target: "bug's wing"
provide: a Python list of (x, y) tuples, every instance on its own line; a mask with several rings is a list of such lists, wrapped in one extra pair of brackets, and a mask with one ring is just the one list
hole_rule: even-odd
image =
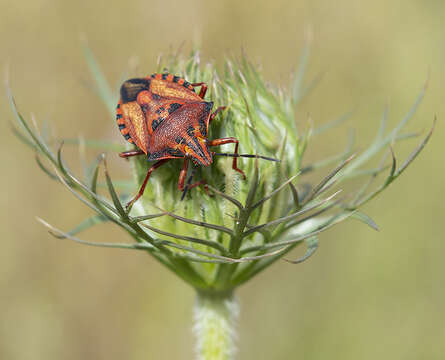
[(182, 99), (190, 101), (203, 101), (194, 91), (190, 83), (186, 81), (181, 77), (172, 75), (172, 74), (165, 73), (163, 74), (154, 74), (145, 79), (150, 81), (150, 91), (162, 97), (168, 97)]
[(134, 144), (147, 154), (147, 145), (149, 141), (150, 135), (147, 128), (146, 117), (139, 104), (135, 101), (124, 103), (120, 100), (117, 110), (117, 123), (122, 134), (129, 142)]

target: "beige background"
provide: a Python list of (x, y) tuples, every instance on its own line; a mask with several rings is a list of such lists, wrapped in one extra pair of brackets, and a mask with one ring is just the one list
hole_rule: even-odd
[[(86, 36), (111, 82), (116, 85), (129, 60), (138, 63), (141, 75), (153, 72), (157, 55), (183, 43), (187, 52), (194, 41), (201, 44), (203, 57), (220, 63), (225, 54), (239, 54), (242, 47), (256, 63), (262, 63), (265, 76), (272, 82), (285, 84), (302, 48), (305, 28), (311, 27), (314, 37), (308, 79), (324, 71), (323, 82), (302, 105), (302, 113), (310, 113), (316, 124), (324, 122), (354, 107), (355, 115), (341, 128), (311, 144), (307, 159), (318, 159), (344, 148), (348, 128), (355, 128), (359, 145), (371, 140), (386, 102), (390, 104), (390, 123), (395, 125), (412, 103), (431, 69), (429, 92), (408, 129), (427, 131), (436, 113), (440, 119), (433, 140), (413, 166), (395, 184), (364, 210), (382, 227), (380, 234), (352, 220), (322, 235), (320, 251), (309, 261), (296, 267), (280, 262), (238, 291), (242, 309), (240, 324), (240, 359), (442, 359), (445, 352), (445, 279), (443, 222), (444, 208), (443, 84), (445, 76), (445, 2), (437, 0), (363, 1), (346, 0), (332, 1), (311, 0), (239, 1), (10, 1), (0, 1), (0, 63), (9, 63), (13, 89), (21, 110), (27, 117), (32, 111), (40, 121), (48, 120), (61, 138), (80, 135), (121, 139), (105, 108), (85, 85), (90, 81), (79, 38)], [(0, 359), (192, 359), (190, 323), (194, 292), (145, 254), (83, 247), (76, 244), (56, 241), (33, 219), (37, 215), (67, 230), (90, 213), (70, 194), (39, 171), (31, 151), (20, 144), (8, 128), (13, 116), (3, 94), (0, 98), (2, 129), (0, 292)], [(87, 235), (87, 239), (128, 241), (123, 232), (111, 225), (98, 227)], [(395, 147), (399, 157), (405, 156), (416, 142)]]

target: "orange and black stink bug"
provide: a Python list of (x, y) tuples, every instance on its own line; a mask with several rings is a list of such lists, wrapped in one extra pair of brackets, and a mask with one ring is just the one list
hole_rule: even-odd
[[(121, 97), (117, 106), (116, 115), (117, 123), (122, 134), (129, 142), (137, 146), (138, 150), (123, 152), (118, 155), (124, 158), (139, 155), (146, 155), (149, 161), (157, 161), (149, 169), (142, 185), (138, 193), (127, 205), (127, 210), (142, 196), (150, 176), (153, 171), (171, 159), (185, 158), (179, 176), (178, 188), (183, 192), (183, 198), (188, 189), (205, 184), (204, 180), (191, 184), (184, 185), (190, 159), (196, 164), (207, 166), (213, 162), (213, 155), (223, 155), (233, 157), (232, 167), (246, 179), (244, 172), (237, 167), (237, 158), (241, 156), (246, 157), (260, 157), (254, 155), (238, 155), (238, 139), (231, 137), (209, 140), (207, 138), (209, 124), (224, 107), (219, 107), (211, 114), (213, 103), (203, 100), (207, 90), (206, 83), (189, 83), (182, 78), (168, 73), (151, 75), (144, 78), (136, 78), (125, 81), (121, 87), (120, 92)], [(235, 143), (234, 154), (218, 154), (210, 151), (209, 147), (221, 145), (230, 143)], [(194, 91), (194, 87), (201, 87), (199, 94)], [(261, 157), (270, 160), (276, 159)]]

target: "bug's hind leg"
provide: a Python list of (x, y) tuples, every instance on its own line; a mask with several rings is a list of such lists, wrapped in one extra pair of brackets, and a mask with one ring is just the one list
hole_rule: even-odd
[[(235, 143), (235, 147), (234, 154), (238, 156), (239, 141), (235, 138), (231, 137), (227, 137), (227, 138), (216, 139), (212, 140), (207, 144), (210, 146), (218, 146), (231, 143)], [(234, 157), (233, 160), (232, 164), (232, 168), (236, 171), (241, 174), (244, 180), (246, 179), (246, 175), (245, 174), (242, 170), (237, 167), (237, 161), (238, 157)]]
[(147, 172), (146, 176), (140, 189), (138, 193), (126, 206), (127, 213), (128, 212), (129, 212), (134, 203), (142, 196), (145, 190), (148, 181), (152, 172), (162, 165), (164, 164), (171, 159), (162, 159), (157, 162), (152, 166), (151, 166)]
[(189, 84), (193, 87), (196, 87), (201, 86), (201, 87), (199, 95), (202, 99), (204, 98), (208, 88), (206, 84), (207, 83), (201, 82), (199, 83), (195, 83)]

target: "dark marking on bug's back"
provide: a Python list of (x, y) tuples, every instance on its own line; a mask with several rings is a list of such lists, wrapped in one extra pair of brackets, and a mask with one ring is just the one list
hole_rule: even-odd
[(152, 124), (151, 122), (152, 131), (155, 131), (158, 126), (166, 119), (162, 117), (158, 117), (157, 119), (153, 119)]
[(214, 103), (212, 102), (206, 102), (205, 105), (205, 110), (206, 112), (210, 112), (210, 111), (212, 108)]
[(154, 119), (151, 124), (152, 130), (153, 131), (155, 131), (158, 126), (159, 126), (159, 122), (155, 119)]
[(119, 124), (118, 126), (120, 130), (124, 129), (126, 126), (123, 124)]
[(183, 105), (178, 103), (173, 103), (169, 106), (168, 110), (169, 114), (173, 113), (173, 112), (178, 109)]
[(151, 161), (156, 160), (163, 156), (163, 152), (161, 151), (156, 151), (158, 152), (154, 152), (152, 153), (148, 152), (148, 157), (147, 157), (149, 161)]
[(200, 115), (198, 119), (198, 121), (200, 128), (200, 132), (201, 132), (203, 136), (207, 136), (207, 130), (206, 126), (207, 122), (207, 118), (213, 106), (213, 102), (206, 102), (205, 104), (205, 108)]
[(187, 131), (187, 133), (190, 137), (194, 137), (195, 136), (194, 132), (194, 128), (193, 126), (189, 126), (186, 131)]
[(206, 119), (205, 118), (201, 116), (198, 121), (200, 127), (200, 131), (203, 136), (207, 136), (206, 121), (205, 121)]
[(166, 79), (168, 75), (168, 73), (164, 73), (163, 75), (162, 73), (162, 79), (165, 80), (166, 80)]
[(118, 119), (122, 118), (122, 114), (117, 114), (116, 117), (116, 119)]
[(130, 79), (124, 82), (121, 87), (120, 91), (122, 102), (126, 103), (128, 102), (135, 101), (139, 92), (150, 89), (150, 80), (142, 78), (136, 78), (134, 79)]
[(156, 160), (160, 158), (165, 156), (184, 157), (184, 155), (180, 150), (169, 148), (168, 148), (155, 152), (146, 154), (148, 155), (147, 159), (150, 161)]
[(179, 81), (180, 77), (176, 76), (173, 77), (173, 82), (177, 83)]
[(179, 157), (183, 157), (184, 155), (180, 150), (171, 148), (168, 148), (165, 150), (167, 154), (172, 156)]
[(155, 110), (155, 113), (159, 115), (165, 111), (165, 107), (162, 106), (160, 107), (159, 108)]
[(176, 143), (179, 144), (185, 144), (186, 142), (186, 141), (183, 137), (179, 136), (177, 136), (175, 140)]

